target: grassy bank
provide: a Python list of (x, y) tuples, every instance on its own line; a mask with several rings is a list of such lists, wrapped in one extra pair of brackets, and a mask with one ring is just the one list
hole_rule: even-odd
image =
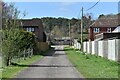
[(93, 55), (87, 54), (85, 54), (79, 51), (73, 49), (69, 47), (66, 47), (65, 50), (66, 54), (67, 54), (69, 59), (76, 68), (77, 68), (80, 73), (81, 71), (81, 75), (82, 73), (84, 77), (89, 78), (118, 78), (118, 67), (119, 63), (118, 62), (110, 61), (104, 58)]
[[(39, 55), (36, 55), (32, 56), (32, 57), (25, 60), (23, 60), (16, 64), (8, 66), (8, 67), (3, 68), (2, 77), (3, 78), (14, 78), (16, 74), (26, 68), (27, 68), (27, 64), (28, 65), (34, 62), (43, 57), (44, 56)], [(22, 65), (26, 65), (26, 66), (22, 66)]]

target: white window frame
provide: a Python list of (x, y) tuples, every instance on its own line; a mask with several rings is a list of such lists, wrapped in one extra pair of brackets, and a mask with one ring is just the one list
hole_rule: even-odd
[(35, 28), (33, 26), (31, 29), (31, 32), (35, 32)]
[(99, 33), (100, 32), (100, 28), (94, 28), (94, 33)]
[(107, 32), (112, 32), (112, 29), (111, 28), (107, 28)]
[(28, 27), (27, 26), (26, 31), (35, 32), (35, 28), (33, 27)]
[(31, 31), (31, 26), (29, 29), (30, 33)]
[(29, 31), (29, 28), (26, 28), (26, 31)]

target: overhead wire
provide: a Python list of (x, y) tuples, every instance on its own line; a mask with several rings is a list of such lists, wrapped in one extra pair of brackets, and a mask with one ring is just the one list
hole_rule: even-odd
[(87, 11), (95, 7), (100, 1), (100, 0), (97, 2), (91, 7), (84, 11)]
[(80, 9), (80, 10), (77, 17), (79, 20), (79, 17), (82, 11), (82, 9)]

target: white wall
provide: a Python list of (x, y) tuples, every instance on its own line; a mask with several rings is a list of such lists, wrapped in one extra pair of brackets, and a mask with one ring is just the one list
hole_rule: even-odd
[(116, 56), (116, 61), (120, 61), (120, 40), (118, 39), (116, 39), (116, 54), (115, 58)]
[(74, 48), (77, 49), (81, 49), (81, 47), (80, 42), (79, 44), (78, 42), (74, 44)]
[(96, 55), (104, 57), (110, 59), (108, 60), (120, 61), (120, 39), (116, 39), (114, 40), (109, 40), (103, 41), (99, 41), (85, 42), (83, 44), (83, 51), (93, 54), (97, 54)]
[(90, 53), (90, 45), (88, 41), (87, 44), (87, 52)]
[(109, 40), (108, 43), (108, 59), (113, 60), (115, 60), (115, 40)]
[(83, 45), (83, 51), (86, 52), (87, 52), (87, 42), (84, 42)]
[(98, 55), (103, 57), (103, 41), (99, 41), (98, 44)]

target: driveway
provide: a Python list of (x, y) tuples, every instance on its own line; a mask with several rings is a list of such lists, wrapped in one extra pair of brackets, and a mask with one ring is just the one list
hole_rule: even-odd
[(52, 53), (52, 55), (46, 56), (39, 60), (29, 66), (30, 67), (24, 70), (15, 77), (19, 78), (83, 78), (83, 77), (70, 62), (68, 59), (66, 54), (65, 53), (63, 48), (65, 47), (63, 46), (55, 46), (54, 45), (55, 49)]

